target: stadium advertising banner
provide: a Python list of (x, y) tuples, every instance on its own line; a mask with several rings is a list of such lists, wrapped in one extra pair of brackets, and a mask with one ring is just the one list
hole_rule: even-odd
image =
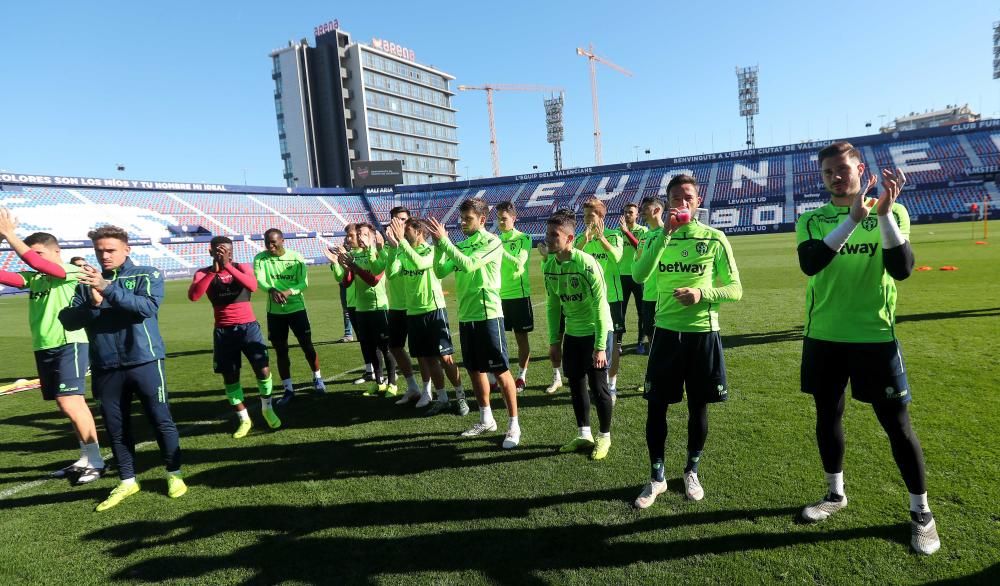
[(403, 183), (402, 166), (402, 161), (396, 160), (392, 161), (352, 161), (351, 165), (354, 176), (354, 186), (359, 187), (399, 185)]

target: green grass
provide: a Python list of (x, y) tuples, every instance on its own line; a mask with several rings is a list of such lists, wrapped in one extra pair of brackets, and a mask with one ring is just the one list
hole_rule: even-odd
[[(667, 454), (670, 489), (651, 509), (637, 513), (630, 505), (649, 473), (644, 438), (645, 405), (636, 389), (644, 374), (644, 357), (624, 356), (611, 456), (604, 463), (555, 452), (575, 431), (569, 396), (540, 392), (549, 379), (543, 310), (537, 308), (529, 389), (521, 396), (523, 444), (513, 452), (499, 449), (500, 435), (468, 439), (456, 437), (476, 416), (424, 418), (382, 399), (365, 399), (351, 382), (360, 363), (358, 344), (331, 344), (343, 332), (336, 289), (329, 271), (315, 268), (307, 298), (325, 376), (337, 378), (323, 399), (304, 394), (281, 413), (286, 426), (276, 433), (266, 432), (248, 373), (243, 374), (256, 424), (251, 436), (235, 441), (220, 379), (211, 373), (211, 311), (207, 303), (188, 303), (184, 283), (170, 283), (160, 318), (170, 356), (167, 367), (172, 409), (180, 429), (189, 494), (174, 502), (167, 498), (156, 444), (141, 448), (137, 461), (143, 492), (101, 515), (91, 510), (117, 482), (113, 477), (76, 489), (45, 474), (76, 457), (67, 422), (34, 392), (0, 398), (0, 524), (4, 544), (0, 562), (2, 583), (105, 583), (111, 581), (191, 583), (548, 583), (924, 583), (934, 581), (996, 581), (1000, 567), (1000, 463), (997, 376), (1000, 257), (996, 245), (972, 245), (967, 224), (916, 226), (912, 238), (919, 263), (935, 267), (900, 283), (899, 329), (915, 400), (910, 411), (926, 455), (930, 499), (944, 547), (929, 559), (910, 554), (906, 491), (891, 458), (888, 444), (869, 407), (850, 401), (845, 418), (848, 444), (845, 472), (851, 503), (849, 509), (814, 527), (795, 523), (797, 511), (826, 490), (813, 434), (813, 402), (797, 389), (805, 278), (797, 268), (792, 234), (732, 238), (746, 293), (741, 303), (722, 308), (731, 400), (710, 410), (711, 429), (700, 473), (708, 496), (701, 503), (684, 502), (680, 478), (686, 433), (685, 408), (670, 410)], [(22, 297), (0, 299), (0, 381), (35, 377)], [(309, 373), (297, 349), (292, 356), (296, 381), (306, 382)], [(151, 438), (145, 419), (136, 417), (140, 442)], [(537, 302), (542, 300), (537, 259), (532, 259)], [(628, 343), (634, 342), (635, 313), (630, 309)], [(935, 270), (946, 263), (960, 267), (956, 273)], [(495, 399), (501, 428), (507, 417)]]

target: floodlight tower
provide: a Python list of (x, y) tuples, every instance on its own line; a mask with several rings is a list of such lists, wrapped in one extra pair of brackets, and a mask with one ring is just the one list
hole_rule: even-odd
[(544, 100), (544, 105), (546, 117), (547, 135), (547, 142), (553, 144), (554, 154), (554, 169), (557, 171), (562, 170), (563, 166), (562, 162), (561, 143), (563, 140), (563, 123), (564, 93), (560, 92), (559, 96), (550, 98)]
[(738, 93), (740, 108), (740, 116), (746, 118), (747, 132), (746, 144), (748, 149), (755, 149), (754, 122), (754, 116), (759, 114), (758, 75), (759, 66), (736, 68), (736, 73), (738, 80)]
[(993, 39), (994, 43), (993, 48), (993, 79), (1000, 79), (1000, 21), (993, 22)]
[(595, 164), (599, 165), (602, 164), (602, 157), (601, 136), (598, 107), (596, 63), (601, 63), (624, 74), (629, 77), (634, 76), (631, 72), (606, 59), (595, 54), (592, 42), (589, 46), (589, 51), (581, 48), (576, 49), (577, 54), (588, 58), (590, 70), (594, 127)]
[(499, 150), (496, 133), (493, 95), (495, 91), (545, 92), (558, 92), (562, 94), (564, 88), (532, 85), (494, 84), (487, 84), (480, 86), (473, 86), (461, 85), (457, 87), (461, 91), (486, 91), (489, 122), (492, 165), (493, 177), (500, 177)]

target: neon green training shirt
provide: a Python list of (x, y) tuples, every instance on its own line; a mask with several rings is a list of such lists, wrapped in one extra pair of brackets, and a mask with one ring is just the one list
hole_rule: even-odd
[(530, 282), (528, 268), (528, 259), (532, 246), (531, 237), (515, 228), (509, 231), (500, 233), (499, 238), (503, 244), (501, 268), (501, 286), (500, 295), (501, 299), (517, 299), (530, 297)]
[(402, 282), (404, 286), (407, 316), (420, 315), (446, 307), (440, 280), (434, 272), (434, 249), (423, 242), (414, 247), (404, 240), (391, 254), (395, 257), (390, 278)]
[(32, 345), (34, 351), (56, 348), (72, 343), (89, 343), (85, 329), (66, 331), (58, 317), (59, 311), (71, 305), (81, 270), (73, 264), (61, 264), (67, 276), (63, 279), (32, 271), (19, 272), (25, 284), (20, 287), (29, 289), (29, 304), (28, 308), (29, 324), (32, 337)]
[(560, 314), (565, 315), (565, 331), (567, 335), (579, 337), (594, 336), (594, 350), (606, 350), (607, 333), (613, 330), (612, 320), (603, 272), (598, 261), (588, 254), (574, 247), (571, 252), (571, 259), (560, 262), (555, 254), (550, 254), (543, 265), (549, 340), (550, 344), (559, 343), (559, 332)]
[(598, 240), (593, 240), (585, 244), (585, 234), (579, 235), (574, 242), (574, 247), (582, 250), (592, 256), (601, 265), (607, 287), (607, 299), (609, 303), (620, 301), (623, 297), (618, 265), (623, 255), (623, 242), (624, 238), (620, 232), (614, 229), (606, 228), (603, 233), (605, 238), (611, 246), (610, 251)]
[[(621, 259), (618, 264), (620, 275), (632, 276), (632, 268), (635, 257), (636, 257), (637, 247), (634, 248), (622, 232), (623, 242), (623, 254)], [(630, 231), (635, 238), (641, 241), (642, 235), (649, 231), (647, 227), (637, 224)], [(619, 228), (620, 233), (623, 228)]]
[(279, 315), (289, 314), (305, 310), (305, 305), (303, 292), (308, 286), (308, 274), (305, 260), (300, 253), (286, 248), (284, 254), (276, 257), (266, 250), (256, 255), (253, 261), (254, 272), (260, 288), (269, 294), (271, 289), (276, 289), (287, 293), (287, 302), (283, 305), (277, 304), (268, 295), (267, 308), (268, 313)]
[[(737, 267), (728, 240), (720, 230), (709, 227), (694, 219), (669, 236), (661, 229), (640, 256), (633, 267), (634, 279), (646, 281), (648, 288), (655, 288), (657, 295), (655, 321), (655, 327), (680, 332), (706, 332), (719, 330), (718, 310), (721, 302), (737, 302), (743, 295)], [(696, 304), (684, 306), (672, 296), (676, 288), (695, 288), (701, 290), (701, 300)]]
[[(804, 336), (819, 340), (842, 342), (884, 342), (895, 340), (894, 328), (897, 294), (895, 281), (885, 270), (881, 252), (881, 235), (877, 218), (873, 213), (857, 226), (846, 243), (827, 266), (809, 278), (806, 290), (806, 310)], [(798, 245), (807, 240), (821, 240), (849, 217), (849, 206), (835, 206), (832, 202), (801, 215), (796, 224), (796, 240)], [(910, 223), (907, 209), (896, 202), (891, 210), (902, 234), (908, 238), (910, 231)]]
[(436, 243), (435, 271), (440, 279), (453, 272), (455, 273), (457, 294), (459, 305), (459, 323), (479, 321), (503, 317), (499, 292), (501, 284), (500, 279), (500, 267), (502, 259), (502, 244), (499, 237), (481, 229), (457, 245), (453, 244), (447, 236)]
[[(645, 250), (649, 248), (651, 242), (662, 232), (662, 228), (649, 228), (639, 237), (639, 241), (635, 255), (637, 260), (641, 257)], [(643, 302), (655, 302), (657, 299), (657, 289), (655, 284), (650, 284), (648, 280), (644, 282), (636, 277), (634, 268), (635, 264), (633, 262), (633, 279), (637, 281), (643, 282), (644, 286), (643, 291)]]
[(405, 311), (407, 307), (406, 283), (403, 279), (398, 277), (399, 271), (398, 262), (396, 254), (396, 249), (390, 246), (383, 246), (379, 252), (379, 266), (384, 267), (388, 281), (386, 285), (386, 291), (388, 299), (388, 309), (396, 311)]

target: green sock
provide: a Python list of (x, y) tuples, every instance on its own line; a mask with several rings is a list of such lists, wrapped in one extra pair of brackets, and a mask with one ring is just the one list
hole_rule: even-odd
[(271, 409), (271, 396), (273, 388), (272, 378), (269, 376), (265, 379), (257, 379), (257, 385), (262, 404), (262, 408), (267, 409)]
[(242, 386), (240, 382), (225, 385), (225, 393), (231, 405), (237, 405), (243, 402), (244, 396)]

